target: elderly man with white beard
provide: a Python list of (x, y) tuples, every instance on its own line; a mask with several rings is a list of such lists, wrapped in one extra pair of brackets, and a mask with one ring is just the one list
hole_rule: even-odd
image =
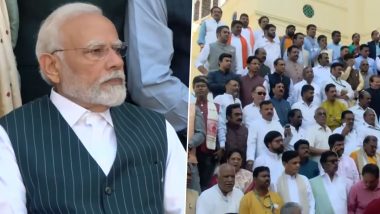
[[(1, 119), (0, 136), (0, 210), (8, 210), (12, 213), (125, 213), (184, 213), (185, 195), (186, 156), (173, 128), (161, 115), (123, 102), (126, 94), (123, 58), (126, 52), (126, 46), (118, 37), (117, 31), (111, 21), (104, 16), (99, 8), (89, 4), (73, 3), (64, 5), (53, 11), (43, 23), (38, 33), (36, 53), (39, 62), (41, 75), (52, 87), (50, 96), (44, 96), (12, 112)], [(177, 173), (174, 180), (173, 173)]]

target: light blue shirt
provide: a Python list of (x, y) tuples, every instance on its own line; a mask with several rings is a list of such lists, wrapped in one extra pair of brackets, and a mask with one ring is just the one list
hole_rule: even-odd
[[(368, 72), (370, 76), (374, 74), (377, 74), (377, 69), (376, 65), (375, 60), (369, 57), (367, 57), (366, 60), (367, 60), (369, 65), (369, 68)], [(355, 67), (358, 69), (360, 69), (360, 64), (363, 59), (364, 59), (361, 55), (355, 58)]]
[(319, 53), (320, 48), (318, 44), (316, 39), (314, 37), (314, 39), (309, 36), (306, 36), (304, 39), (304, 45), (303, 45), (305, 49), (309, 51), (310, 55), (309, 56), (309, 60), (310, 62), (314, 62)]
[(331, 44), (328, 44), (327, 48), (330, 49), (334, 50), (333, 51), (332, 61), (333, 61), (337, 60), (340, 56), (340, 48), (343, 47), (339, 44), (329, 43)]
[(128, 39), (128, 55), (127, 59), (128, 83), (128, 91), (131, 94), (132, 100), (142, 107), (150, 109), (163, 114), (170, 123), (178, 131), (187, 127), (188, 93), (188, 87), (181, 82), (178, 78), (172, 75), (173, 71), (169, 68), (174, 53), (173, 42), (173, 32), (167, 26), (168, 21), (166, 4), (165, 0), (151, 1), (144, 1), (130, 0), (128, 3), (128, 9), (125, 24), (125, 38)]

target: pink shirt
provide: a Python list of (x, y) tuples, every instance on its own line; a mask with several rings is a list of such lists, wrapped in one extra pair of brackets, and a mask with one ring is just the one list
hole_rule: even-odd
[(374, 191), (368, 190), (363, 182), (364, 181), (360, 181), (353, 185), (350, 191), (348, 201), (348, 214), (362, 214), (367, 205), (373, 200), (379, 198), (380, 198), (380, 181), (377, 187)]

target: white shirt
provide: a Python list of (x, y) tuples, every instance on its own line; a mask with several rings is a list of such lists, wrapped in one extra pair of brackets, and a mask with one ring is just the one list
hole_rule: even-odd
[[(236, 73), (241, 75), (244, 71), (243, 61), (245, 61), (248, 59), (243, 59), (243, 54), (242, 49), (243, 51), (242, 44), (240, 38), (240, 36), (236, 36), (233, 34), (231, 34), (231, 46), (235, 47), (236, 51)], [(248, 40), (246, 40), (247, 44), (247, 57), (251, 55), (250, 54), (252, 51), (248, 42)]]
[(251, 31), (253, 35), (253, 31), (251, 29), (247, 27), (248, 28), (242, 28), (241, 35), (246, 39), (247, 43), (247, 44), (249, 47), (250, 51), (248, 55), (248, 56), (253, 55), (254, 55), (253, 50), (254, 47), (251, 46), (251, 39), (250, 41), (251, 36), (250, 38), (251, 33)]
[(216, 214), (235, 213), (239, 213), (240, 199), (244, 196), (243, 192), (239, 189), (234, 187), (232, 191), (225, 196), (221, 191), (217, 183), (216, 185), (202, 192), (197, 201), (196, 208), (196, 214), (209, 214), (211, 213)]
[(319, 106), (314, 104), (314, 102), (313, 102), (309, 105), (301, 99), (301, 100), (295, 103), (291, 106), (291, 109), (297, 109), (301, 110), (303, 118), (302, 121), (302, 127), (307, 130), (316, 124), (316, 122), (314, 118), (315, 112), (315, 111)]
[[(140, 106), (162, 113), (169, 122), (178, 131), (187, 127), (188, 105), (188, 87), (184, 84), (176, 77), (172, 75), (173, 72), (170, 67), (170, 63), (174, 53), (173, 42), (173, 32), (167, 25), (168, 22), (166, 0), (149, 1), (131, 0), (128, 3), (128, 8), (124, 31), (128, 44), (127, 68), (128, 74), (128, 91), (134, 101)], [(180, 72), (190, 72), (188, 70)]]
[[(288, 102), (292, 105), (297, 102), (300, 101), (302, 101), (301, 91), (303, 86), (308, 84), (306, 80), (303, 80), (299, 82), (295, 84), (294, 84), (293, 88), (293, 92), (292, 92), (290, 97), (288, 98)], [(314, 81), (312, 81), (311, 83), (311, 87), (312, 85), (314, 89), (314, 97), (313, 102), (316, 106), (320, 106), (322, 102), (322, 98), (321, 89), (319, 85)]]
[(355, 119), (354, 124), (355, 129), (357, 129), (365, 122), (364, 119), (364, 115), (363, 117), (365, 110), (366, 109), (364, 109), (357, 103), (356, 105), (349, 108), (349, 110), (353, 112), (354, 114)]
[(291, 125), (290, 127), (292, 135), (290, 142), (288, 146), (289, 147), (285, 149), (288, 150), (294, 150), (294, 145), (297, 141), (301, 139), (306, 139), (307, 141), (307, 133), (306, 129), (305, 129), (301, 127), (303, 126), (299, 127), (298, 132), (295, 127)]
[[(262, 116), (260, 112), (260, 106), (255, 105), (255, 103), (253, 102), (244, 107), (243, 110), (243, 122), (247, 128), (249, 128), (249, 124), (258, 119), (262, 118)], [(279, 121), (279, 118), (275, 109), (274, 107), (273, 110), (273, 116), (272, 120)], [(269, 94), (268, 92), (267, 94)]]
[[(318, 85), (320, 85), (330, 78), (331, 73), (330, 72), (330, 67), (328, 66), (323, 66), (320, 65), (313, 67), (314, 78), (313, 81)], [(324, 90), (323, 88), (321, 92), (324, 92)]]
[(266, 65), (270, 68), (272, 73), (274, 72), (274, 62), (277, 58), (281, 57), (281, 51), (280, 44), (275, 41), (271, 42), (266, 38), (264, 37), (265, 38), (256, 41), (255, 44), (254, 51), (259, 48), (264, 48), (267, 54), (266, 57), (266, 61), (263, 63)]
[[(376, 126), (369, 125), (368, 123), (364, 122), (363, 125), (359, 126), (357, 130), (358, 130), (358, 141), (362, 143), (364, 140), (366, 136), (371, 135), (375, 136), (379, 141), (380, 139), (380, 128), (379, 126), (375, 124)], [(377, 151), (378, 152), (380, 152), (380, 146), (378, 146)]]
[[(302, 179), (305, 184), (307, 193), (307, 198), (309, 206), (309, 214), (314, 214), (315, 212), (315, 201), (311, 187), (310, 183), (307, 177), (306, 177), (302, 175), (298, 174), (295, 176), (291, 176), (287, 174), (285, 174), (285, 176), (287, 180), (289, 195), (290, 199), (289, 201), (285, 201), (284, 199), (284, 203), (291, 202), (295, 202), (302, 206), (298, 188), (296, 180), (296, 176), (298, 176)], [(305, 213), (303, 212), (303, 214), (307, 214)]]
[(262, 153), (254, 162), (254, 166), (253, 169), (254, 169), (260, 166), (265, 166), (269, 168), (270, 169), (270, 173), (271, 183), (275, 188), (277, 183), (279, 177), (280, 177), (284, 170), (284, 167), (282, 163), (282, 155), (280, 155), (270, 152), (268, 149)]
[(348, 188), (350, 189), (353, 184), (354, 184), (361, 180), (360, 179), (355, 162), (352, 158), (347, 155), (342, 155), (339, 160), (338, 169), (337, 174), (342, 177), (345, 177), (346, 183)]
[[(344, 153), (345, 155), (349, 155), (354, 151), (361, 147), (362, 146), (362, 142), (359, 142), (358, 139), (358, 134), (355, 128), (354, 128), (345, 136), (344, 145)], [(342, 132), (345, 126), (345, 124), (343, 124), (343, 125), (335, 129), (333, 132), (334, 133), (342, 134)]]
[(221, 26), (225, 25), (225, 23), (221, 21), (217, 22), (214, 18), (209, 18), (204, 21), (206, 26), (205, 43), (204, 45), (212, 43), (216, 41), (217, 40), (216, 31), (219, 26)]
[[(258, 29), (254, 31), (254, 33), (255, 43), (263, 39), (265, 39), (264, 35), (264, 31), (260, 28), (258, 28)], [(276, 35), (274, 39), (275, 42), (279, 44), (280, 44), (280, 40), (278, 36)]]
[[(339, 78), (335, 78), (334, 76), (330, 75), (329, 79), (328, 79), (323, 83), (322, 84), (322, 88), (324, 91), (325, 86), (330, 83), (336, 85), (337, 95), (340, 95), (342, 90), (348, 91), (346, 95), (350, 98), (348, 99), (351, 100), (354, 98), (354, 92), (352, 89), (351, 85), (346, 81)], [(337, 99), (346, 105), (347, 106), (349, 106), (349, 104), (346, 100), (342, 99)], [(327, 98), (325, 93), (323, 93), (323, 100), (324, 102)]]
[(250, 124), (249, 125), (248, 131), (247, 148), (247, 160), (255, 160), (256, 157), (258, 157), (266, 151), (270, 152), (269, 151), (268, 149), (265, 145), (264, 140), (265, 135), (270, 131), (277, 131), (281, 133), (283, 136), (284, 130), (279, 121), (273, 121), (275, 120), (269, 121), (265, 120), (261, 117), (260, 119), (254, 121)]
[(322, 176), (323, 183), (332, 207), (334, 211), (335, 214), (346, 214), (347, 212), (347, 200), (349, 191), (349, 187), (347, 187), (345, 180), (345, 179), (340, 176), (336, 174), (333, 179), (334, 180), (331, 180), (328, 174), (324, 173), (320, 176)]
[[(105, 174), (108, 174), (115, 158), (117, 147), (116, 137), (113, 127), (112, 119), (108, 110), (101, 114), (110, 126), (106, 128), (105, 135), (108, 143), (107, 146), (92, 145), (91, 128), (82, 117), (90, 112), (89, 111), (60, 95), (52, 90), (50, 99), (65, 120), (73, 130), (87, 150), (99, 165)], [(185, 213), (185, 194), (186, 190), (184, 185), (186, 180), (186, 154), (172, 126), (166, 121), (168, 145), (168, 151), (166, 163), (164, 194), (164, 201), (165, 213)], [(8, 136), (4, 129), (0, 125), (0, 181), (0, 190), (5, 190), (0, 192), (0, 206), (0, 210), (3, 210), (3, 207), (12, 209), (12, 213), (27, 213), (26, 206), (26, 192), (12, 145)]]
[(227, 121), (226, 114), (226, 109), (229, 105), (233, 104), (238, 103), (241, 105), (241, 101), (237, 98), (235, 98), (230, 94), (224, 93), (223, 95), (219, 95), (214, 98), (214, 103), (219, 104), (220, 108), (220, 111), (218, 119), (218, 137), (220, 148), (225, 148), (226, 134), (227, 131), (226, 126)]
[[(308, 138), (307, 138), (309, 142), (310, 146), (315, 148), (329, 150), (328, 138), (332, 133), (331, 129), (326, 125), (326, 129), (325, 129), (320, 125), (316, 123), (316, 124), (310, 127), (307, 134)], [(319, 163), (320, 156), (313, 156), (312, 159)]]

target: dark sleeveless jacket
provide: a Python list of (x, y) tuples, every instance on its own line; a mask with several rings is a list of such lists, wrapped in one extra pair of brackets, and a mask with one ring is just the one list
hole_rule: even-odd
[(0, 123), (8, 134), (11, 141), (26, 190), (27, 208), (29, 213), (89, 213), (93, 214), (102, 213), (163, 213), (164, 181), (167, 152), (167, 141), (165, 119), (159, 114), (128, 104), (110, 109), (117, 141), (117, 151), (115, 160), (109, 174), (106, 176), (76, 135), (47, 96), (27, 104), (0, 119)]

